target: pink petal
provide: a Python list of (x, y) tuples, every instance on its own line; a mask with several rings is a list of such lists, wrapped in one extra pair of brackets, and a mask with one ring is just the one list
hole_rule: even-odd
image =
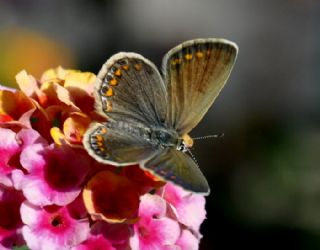
[(148, 221), (141, 221), (134, 225), (135, 233), (133, 238), (138, 237), (139, 244), (137, 249), (145, 250), (150, 249), (161, 249), (167, 245), (174, 245), (180, 234), (180, 228), (177, 222), (171, 219), (165, 217), (160, 219), (152, 219)]
[(40, 144), (47, 145), (47, 143), (45, 139), (41, 137), (41, 136), (36, 130), (30, 129), (23, 129), (17, 133), (17, 138), (20, 142), (21, 140), (21, 145), (23, 148), (29, 145), (36, 144)]
[(134, 249), (164, 249), (164, 248), (174, 244), (178, 238), (180, 234), (180, 227), (177, 221), (169, 218), (165, 217), (166, 205), (165, 201), (161, 197), (157, 195), (145, 194), (141, 199), (139, 211), (139, 220), (134, 226), (134, 230), (135, 234), (130, 240), (130, 246)]
[(79, 220), (73, 219), (70, 215), (66, 207), (56, 207), (58, 206), (40, 208), (25, 202), (21, 205), (21, 214), (23, 222), (27, 225), (23, 227), (22, 232), (29, 248), (36, 250), (38, 249), (55, 250), (69, 249), (87, 239), (90, 230), (88, 221), (83, 219)]
[(25, 150), (21, 153), (20, 160), (21, 164), (25, 170), (26, 169), (29, 173), (31, 172), (40, 171), (38, 170), (42, 169), (46, 162), (43, 154), (42, 153), (45, 149), (44, 145), (40, 144), (35, 144), (25, 148)]
[(181, 250), (181, 248), (179, 246), (175, 245), (166, 245), (160, 248), (163, 250)]
[(16, 135), (12, 130), (3, 128), (0, 128), (0, 139), (1, 137), (0, 144), (0, 183), (1, 183), (7, 186), (11, 186), (12, 185), (11, 181), (10, 176), (11, 171), (17, 167), (16, 162), (17, 161), (10, 161), (14, 159), (15, 155), (19, 153), (20, 149), (20, 146), (16, 139)]
[(102, 235), (93, 236), (92, 234), (88, 239), (79, 245), (73, 248), (72, 250), (91, 250), (96, 249), (96, 250), (100, 249), (103, 250), (115, 250), (117, 249), (113, 247), (109, 240), (105, 239)]
[(174, 207), (175, 207), (178, 219), (181, 223), (196, 231), (198, 231), (202, 222), (206, 218), (205, 201), (204, 196), (185, 191), (181, 188), (170, 183), (168, 183), (164, 188), (164, 199), (170, 203)]
[(141, 201), (139, 209), (139, 212), (140, 216), (145, 217), (155, 217), (159, 218), (164, 216), (166, 212), (166, 203), (164, 199), (157, 195), (146, 194), (141, 197)]
[(18, 169), (14, 170), (13, 169), (11, 176), (13, 184), (13, 187), (17, 190), (22, 190), (24, 178), (25, 178), (25, 175), (22, 170)]
[(199, 248), (199, 239), (198, 239), (188, 230), (183, 230), (179, 239), (177, 240), (176, 245), (178, 245), (179, 246), (181, 250), (198, 250)]

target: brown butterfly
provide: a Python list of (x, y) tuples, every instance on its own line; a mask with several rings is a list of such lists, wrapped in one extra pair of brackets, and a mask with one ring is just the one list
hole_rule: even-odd
[(167, 181), (173, 182), (187, 190), (198, 193), (209, 194), (210, 189), (206, 179), (193, 159), (186, 153), (187, 149), (192, 146), (192, 139), (187, 135), (200, 121), (211, 106), (228, 79), (236, 59), (238, 49), (236, 44), (224, 39), (209, 38), (211, 39), (198, 39), (187, 41), (173, 48), (164, 56), (163, 63), (162, 76), (153, 63), (136, 53), (118, 53), (111, 57), (102, 67), (97, 78), (95, 96), (97, 111), (109, 120), (105, 123), (93, 123), (84, 136), (84, 146), (91, 156), (100, 162), (120, 166), (139, 164), (142, 168)]

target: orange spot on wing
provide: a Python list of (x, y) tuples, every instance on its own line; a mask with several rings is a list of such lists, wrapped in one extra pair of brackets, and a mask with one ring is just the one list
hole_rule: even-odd
[(196, 57), (200, 59), (201, 58), (203, 57), (203, 52), (197, 52), (196, 55)]
[(114, 72), (114, 76), (115, 75), (119, 77), (122, 75), (121, 71), (122, 70), (118, 69)]
[(110, 85), (113, 86), (117, 85), (118, 83), (117, 79), (116, 78), (112, 78), (109, 82)]
[(172, 60), (171, 64), (174, 66), (181, 63), (182, 59), (181, 61), (181, 58), (176, 58)]
[(134, 68), (138, 71), (140, 71), (142, 67), (141, 64), (137, 64), (139, 63), (135, 64), (134, 63)]
[(181, 62), (181, 58), (176, 58), (175, 61), (176, 64), (180, 64)]
[(123, 69), (127, 71), (128, 69), (129, 71), (129, 66), (127, 65), (123, 65), (122, 68)]
[(103, 137), (100, 135), (96, 135), (96, 139), (98, 142), (102, 142), (103, 141)]
[(105, 95), (109, 97), (114, 95), (114, 92), (112, 88), (108, 88), (105, 94)]
[(193, 57), (193, 55), (191, 54), (186, 54), (185, 57), (186, 60), (191, 60)]

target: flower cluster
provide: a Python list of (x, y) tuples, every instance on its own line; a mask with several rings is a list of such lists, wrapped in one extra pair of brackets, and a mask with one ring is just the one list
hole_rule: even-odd
[(101, 164), (89, 156), (82, 146), (82, 137), (92, 120), (102, 121), (104, 118), (95, 113), (93, 95), (95, 78), (95, 74), (57, 68), (46, 71), (39, 80), (23, 71), (15, 77), (20, 90), (9, 89), (4, 87), (0, 89), (0, 243), (0, 249), (11, 249), (15, 246), (27, 245), (31, 250), (50, 250), (123, 249), (184, 249), (189, 250), (198, 249), (200, 237), (199, 228), (205, 217), (205, 200), (203, 196), (190, 193), (170, 183), (165, 183), (137, 166), (130, 166), (122, 168)]

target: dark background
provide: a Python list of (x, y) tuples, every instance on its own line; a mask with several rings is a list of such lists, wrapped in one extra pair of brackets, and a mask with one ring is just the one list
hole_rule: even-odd
[(45, 69), (59, 66), (97, 73), (103, 63), (113, 54), (120, 51), (131, 51), (140, 53), (160, 66), (162, 57), (170, 48), (185, 40), (194, 38), (221, 37), (229, 39), (237, 43), (240, 49), (239, 56), (228, 83), (211, 109), (191, 135), (198, 136), (219, 133), (225, 133), (224, 138), (209, 140), (197, 141), (193, 151), (210, 184), (213, 193), (207, 198), (207, 218), (202, 227), (203, 238), (200, 249), (227, 249), (231, 248), (258, 249), (320, 249), (320, 60), (320, 10), (319, 1), (305, 0), (207, 0), (121, 0), (115, 1), (53, 0), (0, 0), (0, 83), (15, 86), (14, 75), (23, 68), (38, 78)]

